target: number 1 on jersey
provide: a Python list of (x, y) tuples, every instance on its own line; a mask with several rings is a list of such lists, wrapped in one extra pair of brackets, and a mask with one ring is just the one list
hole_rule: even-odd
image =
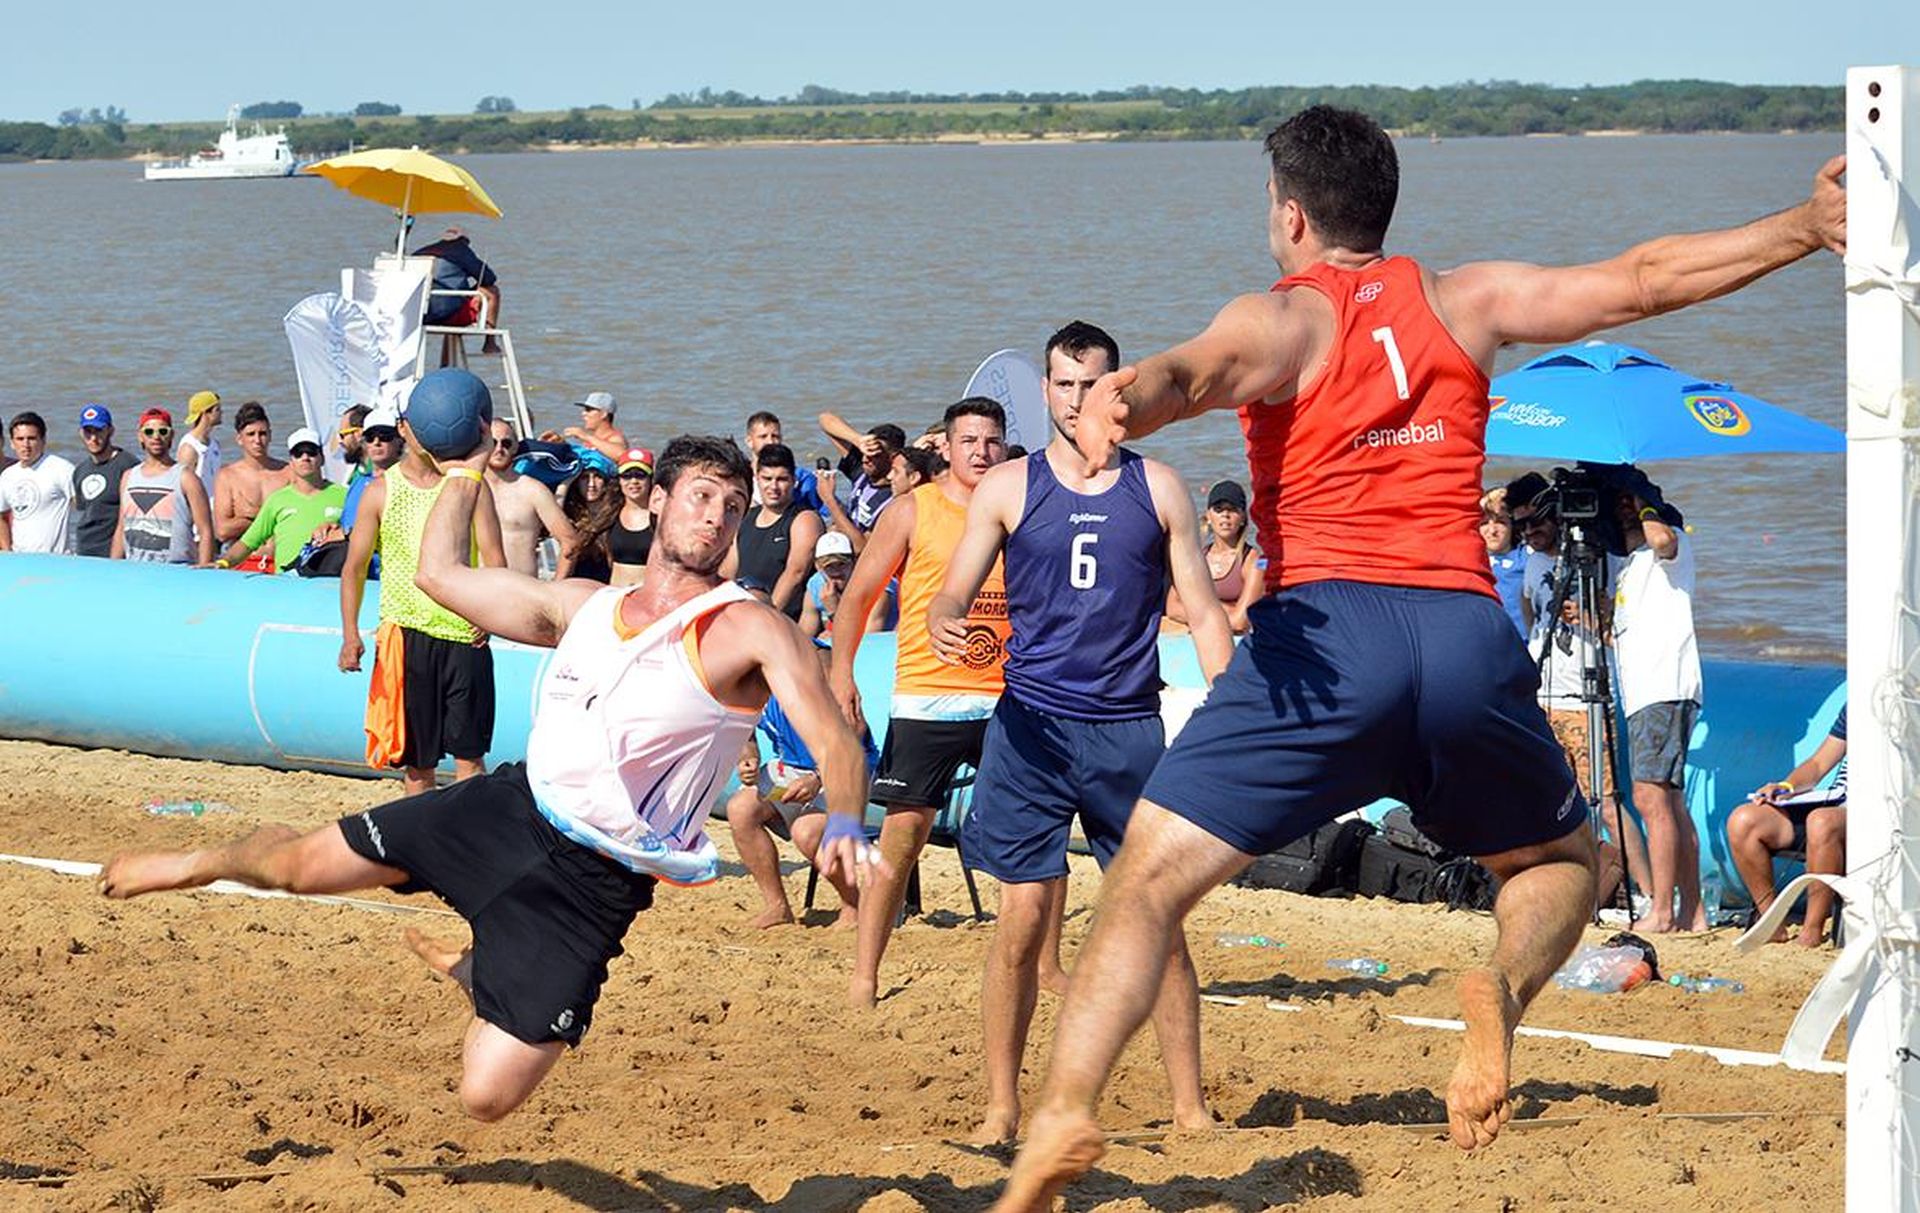
[(1390, 326), (1385, 326), (1372, 330), (1371, 339), (1383, 346), (1394, 380), (1398, 399), (1404, 401), (1410, 399), (1410, 392), (1405, 365)]

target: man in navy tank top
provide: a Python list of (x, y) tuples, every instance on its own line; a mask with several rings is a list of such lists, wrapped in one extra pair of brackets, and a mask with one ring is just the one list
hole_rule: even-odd
[(1491, 963), (1459, 974), (1456, 987), (1466, 1030), (1446, 1094), (1451, 1137), (1463, 1150), (1488, 1146), (1512, 1113), (1509, 1053), (1522, 1012), (1573, 949), (1593, 908), (1596, 857), (1585, 805), (1534, 695), (1539, 681), (1498, 602), (1484, 548), (1475, 535), (1489, 401), (1486, 380), (1499, 349), (1511, 344), (1559, 344), (1724, 295), (1823, 248), (1845, 252), (1844, 157), (1826, 163), (1806, 202), (1734, 229), (1650, 239), (1611, 259), (1564, 269), (1490, 260), (1440, 272), (1383, 250), (1399, 189), (1399, 165), (1391, 137), (1362, 113), (1313, 105), (1269, 134), (1268, 245), (1286, 277), (1271, 290), (1234, 298), (1196, 338), (1102, 379), (1084, 400), (1075, 438), (1090, 467), (1107, 467), (1120, 443), (1212, 410), (1237, 408), (1248, 445), (1254, 513), (1277, 591), (1251, 610), (1252, 632), (1151, 778), (1111, 871), (1060, 1016), (1042, 1098), (998, 1209), (1042, 1210), (1105, 1149), (1095, 1114), (1099, 1094), (1127, 1039), (1153, 1008), (1166, 942), (1199, 899), (1265, 853), (1382, 794), (1402, 799), (1435, 842), (1478, 858), (1501, 882)]
[[(1199, 605), (1189, 623), (1209, 683), (1233, 655), (1232, 632), (1201, 555), (1191, 493), (1165, 464), (1123, 450), (1113, 468), (1089, 474), (1073, 439), (1082, 400), (1097, 379), (1119, 366), (1117, 343), (1100, 328), (1077, 320), (1058, 331), (1046, 344), (1046, 396), (1054, 432), (1046, 449), (988, 472), (973, 496), (961, 541), (928, 616), (934, 650), (946, 661), (962, 661), (967, 645), (966, 610), (1003, 548), (1009, 624), (1004, 692), (989, 722), (963, 842), (969, 864), (1001, 882), (1001, 902), (982, 989), (988, 1104), (976, 1141), (987, 1144), (1014, 1140), (1021, 1116), (1017, 1081), (1039, 986), (1039, 968), (1064, 890), (1067, 846), (1074, 817), (1103, 869), (1117, 851), (1138, 796), (1163, 751), (1158, 640), (1168, 574), (1184, 600)], [(1181, 1128), (1211, 1127), (1200, 1083), (1197, 984), (1182, 932), (1173, 932), (1153, 1016), (1172, 1092), (1174, 1122)]]

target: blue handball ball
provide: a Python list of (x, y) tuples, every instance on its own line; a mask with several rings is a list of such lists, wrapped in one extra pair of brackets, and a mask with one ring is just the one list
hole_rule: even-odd
[(425, 375), (414, 388), (401, 412), (416, 440), (429, 454), (439, 459), (460, 459), (472, 453), (487, 435), (493, 416), (491, 392), (482, 379), (462, 368), (442, 368)]

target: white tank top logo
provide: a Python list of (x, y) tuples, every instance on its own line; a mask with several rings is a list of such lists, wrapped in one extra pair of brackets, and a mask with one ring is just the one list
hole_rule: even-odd
[(705, 883), (718, 877), (718, 856), (703, 829), (708, 812), (757, 722), (757, 714), (733, 710), (715, 699), (686, 655), (685, 634), (701, 617), (751, 596), (730, 581), (689, 601), (631, 638), (622, 639), (614, 624), (628, 587), (601, 589), (581, 607), (560, 641), (542, 680), (527, 751), (528, 780), (543, 815), (567, 836), (633, 869), (678, 884)]

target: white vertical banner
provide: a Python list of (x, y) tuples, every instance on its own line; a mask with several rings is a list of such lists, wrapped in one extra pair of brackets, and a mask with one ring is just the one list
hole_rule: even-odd
[(374, 400), (380, 388), (376, 324), (361, 305), (332, 291), (302, 298), (285, 316), (283, 322), (292, 351), (305, 422), (323, 435), (328, 479), (344, 483), (347, 469), (336, 442), (339, 419), (347, 408)]
[(348, 269), (342, 270), (343, 294), (363, 308), (374, 323), (380, 403), (398, 408), (411, 388), (415, 376), (424, 335), (422, 330), (431, 282), (432, 258), (382, 256), (373, 269)]
[(1003, 349), (989, 356), (972, 375), (964, 392), (966, 396), (982, 396), (998, 401), (1006, 411), (1006, 444), (1025, 446), (1031, 452), (1038, 452), (1052, 440), (1052, 425), (1045, 398), (1043, 373), (1025, 353), (1015, 349)]

